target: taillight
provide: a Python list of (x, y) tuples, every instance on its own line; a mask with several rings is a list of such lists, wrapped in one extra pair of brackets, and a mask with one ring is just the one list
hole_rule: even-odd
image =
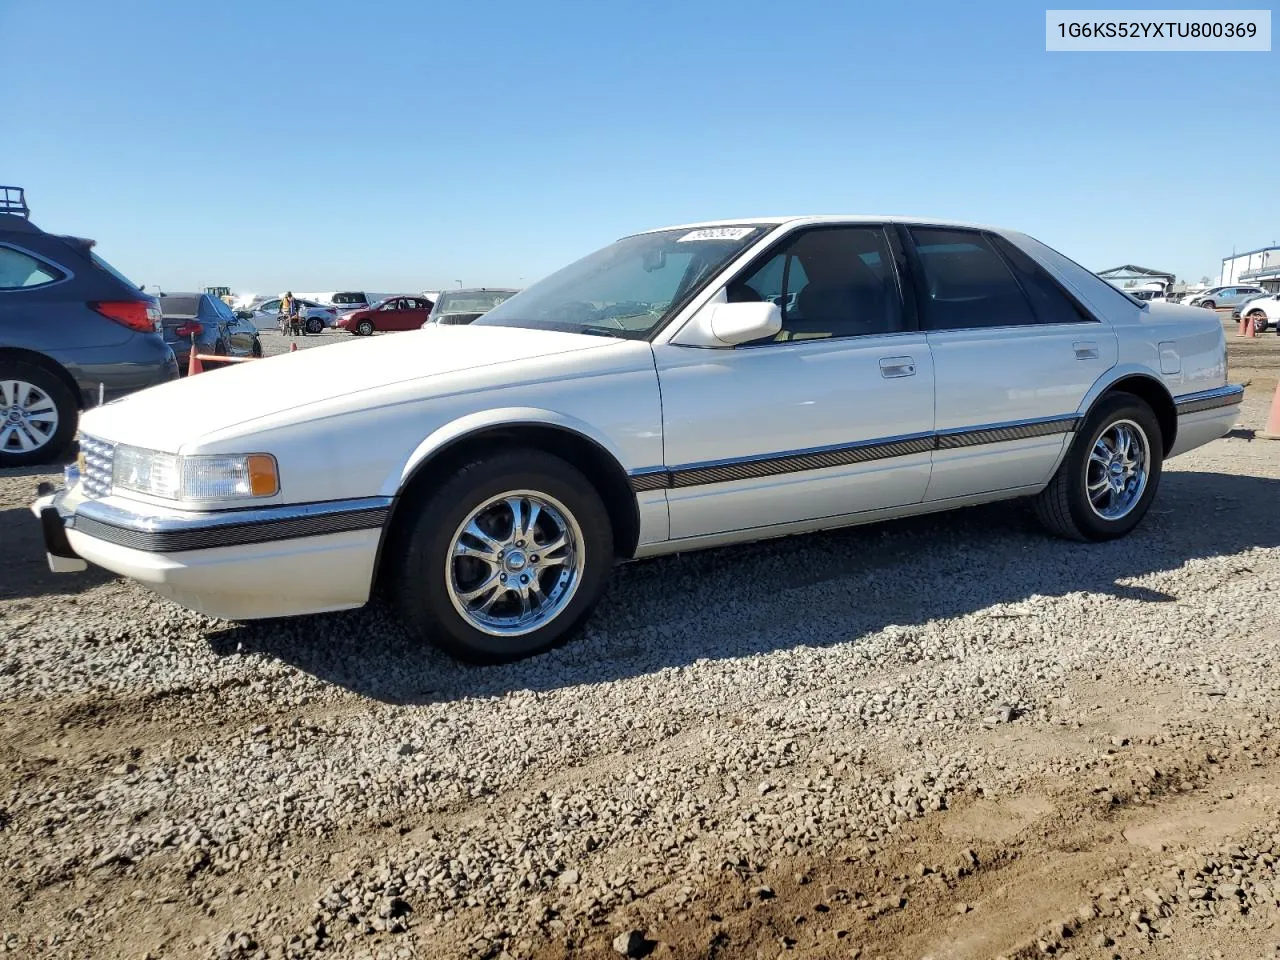
[(92, 309), (104, 316), (132, 330), (145, 333), (156, 332), (159, 327), (160, 310), (153, 303), (146, 301), (111, 301), (107, 302), (95, 302), (88, 304)]

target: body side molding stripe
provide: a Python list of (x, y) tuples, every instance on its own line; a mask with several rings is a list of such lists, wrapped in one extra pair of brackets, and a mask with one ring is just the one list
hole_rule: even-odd
[(1243, 401), (1244, 389), (1241, 385), (1229, 384), (1223, 387), (1181, 396), (1174, 398), (1175, 408), (1178, 415), (1186, 414), (1239, 404)]
[(989, 424), (971, 428), (887, 438), (835, 446), (792, 451), (756, 457), (682, 465), (672, 468), (649, 468), (631, 473), (632, 489), (636, 492), (667, 488), (678, 488), (833, 467), (948, 449), (1070, 433), (1075, 430), (1081, 418), (1076, 414), (1030, 420)]

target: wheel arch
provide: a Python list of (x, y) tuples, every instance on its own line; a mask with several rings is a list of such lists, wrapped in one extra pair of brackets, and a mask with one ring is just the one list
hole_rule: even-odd
[(11, 361), (27, 363), (44, 369), (59, 379), (70, 392), (77, 410), (84, 410), (84, 404), (82, 391), (72, 375), (62, 364), (45, 354), (22, 348), (0, 346), (0, 361)]
[(1079, 413), (1082, 419), (1089, 416), (1098, 402), (1108, 395), (1121, 392), (1128, 393), (1138, 397), (1148, 404), (1154, 413), (1161, 428), (1163, 451), (1166, 458), (1174, 446), (1177, 434), (1177, 415), (1176, 406), (1171, 392), (1158, 376), (1142, 368), (1112, 371), (1114, 375), (1105, 382), (1095, 386)]
[(616, 453), (604, 439), (593, 435), (586, 425), (548, 411), (521, 409), (472, 415), (439, 428), (421, 443), (398, 474), (388, 479), (384, 493), (392, 495), (392, 503), (380, 537), (374, 569), (374, 589), (384, 581), (382, 558), (395, 544), (401, 513), (454, 469), (488, 449), (514, 445), (535, 448), (559, 457), (583, 471), (605, 504), (614, 532), (615, 555), (625, 559), (635, 556), (640, 532), (639, 506), (628, 475)]

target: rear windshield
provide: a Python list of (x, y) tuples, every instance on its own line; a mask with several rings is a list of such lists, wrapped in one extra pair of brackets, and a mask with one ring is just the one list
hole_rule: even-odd
[(199, 296), (162, 296), (160, 300), (161, 309), (165, 317), (193, 317), (198, 315)]
[(94, 251), (90, 249), (89, 256), (94, 264), (108, 273), (127, 286), (134, 289), (138, 289), (138, 285), (134, 283)]
[(358, 304), (366, 303), (365, 294), (357, 292), (341, 292), (335, 294), (332, 299), (333, 305)]

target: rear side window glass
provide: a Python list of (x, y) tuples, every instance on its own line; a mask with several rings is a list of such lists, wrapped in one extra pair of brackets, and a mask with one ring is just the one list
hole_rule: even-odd
[(931, 228), (911, 228), (910, 233), (921, 263), (924, 285), (924, 316), (926, 328), (932, 330), (963, 329), (1028, 325), (1037, 324), (1037, 318), (1008, 265), (983, 235), (974, 232)]
[(54, 267), (16, 249), (0, 246), (0, 290), (28, 289), (45, 285), (64, 279), (65, 275)]
[[(1012, 265), (1017, 278), (1028, 298), (1039, 322), (1043, 324), (1055, 324), (1093, 322), (1093, 318), (1080, 311), (1073, 301), (1065, 295), (1053, 279), (1028, 255), (998, 236), (990, 238)], [(1154, 292), (1147, 292), (1148, 299)]]

